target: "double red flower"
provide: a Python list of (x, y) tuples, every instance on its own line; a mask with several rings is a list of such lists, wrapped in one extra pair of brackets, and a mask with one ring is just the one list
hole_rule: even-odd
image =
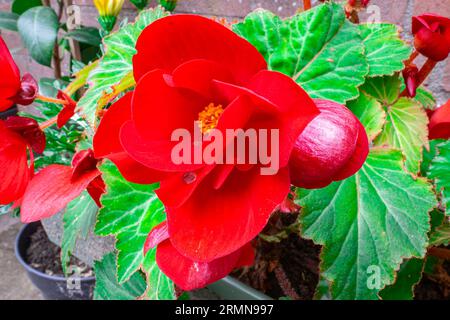
[(21, 80), (20, 76), (20, 72), (9, 51), (2, 37), (0, 35), (0, 68), (1, 72), (0, 83), (0, 112), (8, 109), (15, 104), (28, 105), (32, 103), (38, 94), (38, 86), (34, 78), (30, 74), (26, 73)]
[(13, 116), (4, 121), (0, 120), (0, 204), (5, 205), (21, 199), (30, 180), (33, 176), (34, 169), (33, 152), (42, 153), (45, 148), (45, 136), (38, 124), (34, 119)]
[[(177, 15), (158, 20), (145, 29), (139, 38), (136, 47), (138, 52), (133, 59), (134, 74), (137, 85), (134, 91), (124, 96), (105, 113), (94, 139), (95, 157), (111, 159), (127, 180), (138, 183), (161, 182), (157, 194), (165, 206), (167, 217), (167, 238), (157, 248), (157, 260), (160, 268), (182, 288), (191, 289), (223, 277), (237, 265), (241, 265), (241, 253), (251, 240), (261, 232), (273, 211), (287, 196), (290, 186), (288, 163), (295, 141), (306, 126), (319, 112), (313, 101), (292, 79), (280, 73), (269, 71), (262, 55), (249, 43), (222, 25), (204, 17), (185, 15)], [(192, 133), (194, 121), (200, 121), (209, 128), (214, 128), (223, 132), (227, 129), (279, 129), (279, 140), (280, 169), (276, 175), (260, 175), (261, 165), (239, 165), (175, 164), (170, 157), (175, 143), (170, 139), (174, 130), (182, 128)], [(215, 120), (204, 116), (220, 115)], [(246, 253), (244, 261), (248, 262)]]
[(414, 44), (417, 50), (418, 51), (425, 56), (435, 61), (441, 61), (446, 59), (450, 52), (450, 19), (448, 18), (433, 14), (424, 14), (419, 16), (413, 17), (412, 27), (412, 31), (414, 35)]

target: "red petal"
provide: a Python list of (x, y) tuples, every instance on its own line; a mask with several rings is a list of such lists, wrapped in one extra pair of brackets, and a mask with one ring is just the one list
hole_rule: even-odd
[(21, 85), (20, 80), (20, 74), (19, 70), (12, 57), (6, 44), (0, 35), (0, 70), (2, 71), (2, 75), (0, 78), (0, 112), (5, 110), (11, 107), (14, 103), (12, 99), (20, 90)]
[(150, 169), (132, 159), (124, 150), (121, 144), (119, 134), (123, 124), (131, 119), (131, 106), (132, 92), (125, 95), (111, 106), (105, 113), (94, 137), (94, 151), (96, 158), (108, 158), (116, 165), (125, 179), (133, 183), (146, 184), (151, 184), (162, 180), (166, 176), (162, 172)]
[(25, 190), (31, 176), (29, 166), (28, 168), (27, 148), (26, 144), (21, 141), (19, 137), (6, 140), (8, 132), (0, 129), (0, 204), (5, 205), (21, 198)]
[(167, 172), (179, 172), (194, 171), (202, 167), (204, 164), (175, 164), (172, 159), (172, 151), (177, 142), (163, 141), (152, 141), (144, 140), (139, 134), (132, 121), (128, 121), (121, 129), (121, 139), (124, 149), (130, 156), (130, 157), (149, 168), (156, 170)]
[(184, 255), (198, 261), (210, 261), (222, 257), (235, 251), (254, 238), (265, 226), (272, 212), (288, 193), (290, 186), (289, 175), (287, 169), (281, 169), (277, 175), (267, 176), (260, 175), (258, 167), (246, 172), (234, 170), (220, 189), (213, 190), (214, 176), (208, 176), (197, 188), (185, 204), (178, 208), (172, 208), (166, 207), (168, 225), (172, 244)]
[(202, 59), (189, 61), (179, 66), (173, 73), (173, 82), (176, 87), (190, 89), (216, 103), (223, 103), (220, 101), (216, 101), (215, 96), (215, 87), (213, 84), (213, 80), (219, 80), (227, 82), (234, 82), (233, 78), (229, 70), (216, 62)]
[(228, 70), (232, 70), (237, 81), (245, 83), (259, 70), (266, 69), (267, 65), (262, 55), (248, 42), (224, 26), (207, 18), (195, 15), (173, 15), (156, 21), (147, 27), (142, 33), (137, 41), (136, 48), (138, 52), (133, 59), (133, 68), (136, 81), (140, 80), (146, 73), (155, 69), (161, 69), (168, 73), (172, 73), (178, 66), (191, 60), (200, 59), (210, 60), (225, 66)]
[(165, 221), (153, 228), (149, 234), (144, 245), (144, 255), (151, 249), (152, 249), (161, 243), (169, 238), (168, 230), (166, 221)]
[(72, 163), (72, 169), (73, 167), (72, 176), (72, 181), (76, 180), (89, 171), (96, 170), (97, 165), (98, 161), (94, 157), (94, 152), (90, 149), (86, 149), (88, 150), (83, 150), (76, 153), (73, 158)]
[(58, 128), (61, 128), (74, 116), (76, 107), (76, 103), (70, 96), (63, 92), (63, 91), (59, 90), (57, 96), (57, 98), (65, 101), (69, 104), (64, 105), (63, 108), (58, 115), (57, 124)]
[(72, 168), (68, 166), (58, 165), (50, 165), (38, 173), (30, 182), (24, 195), (21, 210), (21, 218), (22, 222), (27, 223), (37, 221), (51, 216), (63, 209), (73, 200), (81, 194), (94, 179), (100, 175), (99, 170), (93, 170), (83, 175), (78, 179), (72, 182)]
[(102, 207), (100, 200), (101, 196), (106, 192), (106, 186), (101, 176), (98, 176), (88, 185), (87, 190), (88, 192), (99, 208)]
[(431, 117), (429, 125), (429, 140), (438, 139), (450, 139), (450, 100), (448, 100), (446, 104), (434, 111)]
[(254, 251), (248, 243), (242, 248), (224, 257), (208, 262), (196, 262), (180, 254), (172, 245), (169, 239), (158, 245), (156, 256), (157, 263), (161, 270), (182, 289), (188, 291), (201, 288), (219, 280), (227, 275), (236, 268), (247, 265), (251, 262), (251, 251)]
[(13, 131), (20, 135), (34, 151), (40, 154), (44, 151), (46, 143), (45, 133), (40, 129), (39, 125), (36, 120), (30, 118), (15, 116), (11, 116), (4, 122), (8, 129)]
[(168, 84), (165, 79), (172, 80), (161, 71), (157, 70), (144, 75), (138, 83), (134, 92), (132, 103), (132, 117), (137, 131), (145, 140), (152, 141), (170, 141), (172, 133), (175, 129), (184, 128), (193, 131), (194, 121), (198, 120), (198, 115), (211, 101), (206, 100), (189, 90), (173, 87)]

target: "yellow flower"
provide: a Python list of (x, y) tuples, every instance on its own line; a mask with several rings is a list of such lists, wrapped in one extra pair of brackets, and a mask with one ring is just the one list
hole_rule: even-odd
[(99, 12), (100, 16), (117, 17), (121, 10), (124, 2), (124, 0), (94, 0), (94, 4)]

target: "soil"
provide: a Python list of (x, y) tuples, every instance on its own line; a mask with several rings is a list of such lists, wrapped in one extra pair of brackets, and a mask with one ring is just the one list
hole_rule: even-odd
[[(31, 243), (27, 250), (25, 259), (28, 264), (35, 269), (49, 275), (65, 276), (64, 275), (61, 262), (61, 248), (50, 241), (43, 227), (39, 226), (34, 234), (31, 235)], [(86, 277), (93, 276), (93, 271), (91, 267), (82, 262), (78, 259), (72, 256), (70, 259), (68, 270), (77, 270), (77, 276)]]
[[(302, 239), (295, 231), (288, 234), (281, 232), (286, 229), (298, 230), (295, 224), (298, 214), (277, 213), (271, 220), (263, 233), (267, 237), (258, 237), (254, 243), (256, 254), (254, 266), (236, 271), (233, 275), (241, 281), (275, 299), (309, 300), (313, 299), (319, 279), (319, 257), (321, 246), (314, 245), (312, 241)], [(434, 275), (424, 274), (422, 280), (415, 288), (415, 300), (450, 300), (450, 262), (441, 260), (435, 269)]]
[(280, 299), (309, 300), (313, 298), (319, 279), (319, 262), (320, 246), (314, 245), (312, 241), (306, 240), (301, 238), (295, 233), (288, 234), (280, 233), (286, 226), (291, 226), (295, 223), (298, 214), (291, 214), (279, 213), (269, 224), (262, 233), (273, 237), (268, 241), (258, 238), (255, 242), (256, 251), (255, 264), (250, 268), (246, 268), (235, 273), (234, 276), (245, 283), (273, 298)]
[(435, 272), (431, 275), (425, 273), (421, 281), (415, 288), (415, 292), (414, 292), (416, 300), (450, 300), (450, 261), (441, 261), (435, 268)]

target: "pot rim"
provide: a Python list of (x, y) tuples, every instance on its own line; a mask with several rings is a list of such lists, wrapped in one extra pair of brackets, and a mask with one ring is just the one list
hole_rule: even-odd
[[(26, 271), (34, 274), (40, 277), (55, 281), (67, 281), (68, 278), (57, 275), (49, 275), (40, 271), (35, 269), (28, 264), (22, 256), (19, 247), (20, 240), (21, 240), (26, 229), (33, 225), (36, 222), (23, 225), (20, 230), (16, 237), (14, 247), (15, 251), (15, 255), (20, 264), (24, 267)], [(79, 281), (90, 281), (95, 280), (95, 276), (91, 276), (87, 277), (79, 277)]]

